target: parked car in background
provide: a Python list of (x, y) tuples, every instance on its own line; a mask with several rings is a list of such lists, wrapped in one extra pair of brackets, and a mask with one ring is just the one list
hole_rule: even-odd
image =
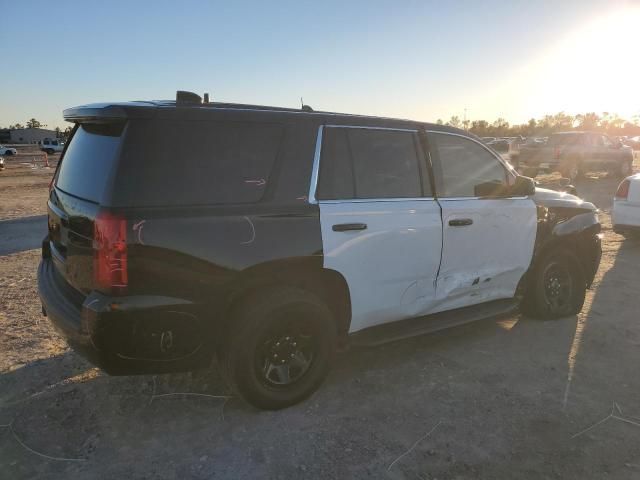
[(632, 149), (619, 142), (614, 142), (606, 135), (594, 132), (582, 132), (576, 131), (552, 134), (544, 145), (535, 147), (529, 146), (522, 146), (519, 153), (519, 165), (526, 176), (535, 177), (540, 170), (551, 171), (558, 171), (572, 182), (578, 177), (588, 171), (597, 170), (605, 170), (616, 176), (625, 177), (632, 172), (633, 154)]
[(48, 154), (53, 154), (58, 152), (62, 152), (64, 148), (64, 142), (58, 139), (51, 139), (45, 138), (41, 144), (40, 150), (45, 152)]
[(509, 150), (509, 146), (511, 143), (511, 141), (507, 139), (503, 138), (498, 138), (486, 144), (491, 147), (498, 152), (503, 153), (508, 151)]
[(17, 155), (17, 150), (14, 148), (8, 147), (1, 145), (0, 146), (0, 155), (10, 156), (15, 155)]
[(110, 373), (119, 374), (183, 370), (208, 365), (216, 354), (223, 374), (240, 397), (261, 408), (278, 409), (303, 400), (319, 387), (333, 362), (337, 344), (374, 345), (486, 318), (513, 314), (519, 307), (535, 317), (554, 319), (578, 313), (601, 260), (600, 226), (594, 205), (574, 196), (538, 188), (530, 178), (519, 176), (500, 156), (465, 131), (446, 126), (385, 118), (237, 104), (201, 103), (199, 95), (179, 93), (176, 101), (86, 105), (64, 111), (65, 118), (77, 125), (53, 180), (48, 203), (48, 233), (43, 243), (37, 284), (45, 313), (75, 348)]
[(634, 149), (635, 150), (640, 150), (640, 136), (637, 136), (625, 139), (623, 143), (628, 146)]
[(624, 179), (620, 184), (614, 197), (612, 212), (612, 223), (613, 229), (616, 233), (625, 234), (640, 234), (640, 173)]

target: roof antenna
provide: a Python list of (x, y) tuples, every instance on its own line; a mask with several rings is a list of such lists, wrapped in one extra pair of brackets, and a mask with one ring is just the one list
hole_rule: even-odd
[(307, 112), (313, 112), (313, 110), (310, 105), (305, 105), (303, 101), (303, 97), (300, 97), (301, 105), (301, 110)]

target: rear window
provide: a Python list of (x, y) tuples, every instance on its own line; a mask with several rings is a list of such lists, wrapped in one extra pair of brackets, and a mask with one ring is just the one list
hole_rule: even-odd
[(57, 188), (72, 195), (94, 202), (99, 203), (112, 168), (116, 160), (123, 130), (123, 124), (85, 124), (78, 127), (66, 151), (61, 164), (56, 183)]
[(260, 201), (268, 187), (283, 135), (283, 125), (266, 123), (158, 120), (130, 122), (116, 181), (114, 201), (117, 206), (141, 206), (200, 205), (242, 203), (251, 203)]
[(551, 146), (564, 145), (580, 145), (582, 142), (583, 134), (554, 134), (549, 137), (547, 144)]

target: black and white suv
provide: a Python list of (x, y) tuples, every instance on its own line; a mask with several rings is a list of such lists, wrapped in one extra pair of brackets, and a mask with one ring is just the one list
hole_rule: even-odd
[(412, 121), (258, 106), (201, 102), (197, 95), (183, 93), (173, 102), (143, 102), (89, 105), (65, 110), (64, 117), (76, 124), (52, 183), (48, 205), (48, 234), (43, 243), (38, 279), (43, 310), (71, 344), (108, 373), (121, 374), (183, 370), (208, 365), (216, 354), (225, 376), (242, 397), (257, 407), (275, 409), (299, 402), (319, 387), (331, 365), (338, 345), (379, 343), (498, 315), (511, 314), (520, 306), (535, 317), (556, 318), (579, 312), (600, 260), (600, 227), (594, 206), (571, 195), (536, 188), (532, 180), (521, 176), (475, 137), (455, 128)]

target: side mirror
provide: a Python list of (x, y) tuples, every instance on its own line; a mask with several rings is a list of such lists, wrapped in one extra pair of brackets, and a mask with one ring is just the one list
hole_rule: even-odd
[(529, 196), (535, 194), (535, 181), (531, 178), (524, 176), (517, 176), (514, 185), (510, 188), (511, 192), (510, 192), (512, 196)]

